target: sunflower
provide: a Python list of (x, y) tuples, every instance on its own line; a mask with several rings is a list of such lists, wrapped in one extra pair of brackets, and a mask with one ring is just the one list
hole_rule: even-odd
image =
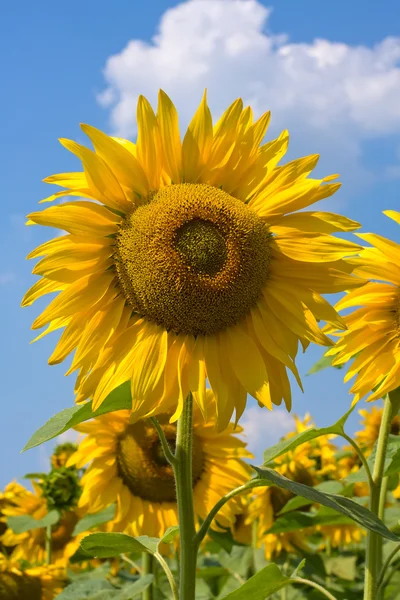
[[(335, 445), (331, 441), (337, 436), (333, 435), (324, 435), (309, 441), (301, 446), (302, 451), (307, 457), (309, 466), (311, 465), (315, 474), (318, 477), (332, 478), (336, 471), (337, 467), (335, 455), (336, 449)], [(295, 431), (287, 434), (286, 439), (312, 428), (315, 428), (315, 424), (308, 412), (302, 421), (298, 416), (294, 415), (295, 425)], [(282, 456), (281, 460), (285, 460)], [(298, 468), (295, 465), (294, 469)], [(310, 461), (312, 461), (312, 466)]]
[[(115, 502), (117, 506), (111, 529), (115, 531), (127, 531), (136, 536), (144, 534), (160, 538), (168, 527), (177, 525), (178, 521), (174, 478), (171, 466), (166, 462), (157, 433), (149, 418), (130, 423), (130, 411), (124, 410), (110, 413), (78, 426), (78, 431), (87, 434), (68, 463), (79, 467), (91, 463), (82, 479), (83, 492), (79, 504), (86, 511), (94, 513)], [(250, 473), (248, 465), (242, 459), (253, 456), (245, 449), (245, 443), (233, 435), (234, 427), (233, 423), (222, 433), (218, 433), (215, 427), (215, 406), (211, 391), (207, 390), (206, 399), (210, 420), (205, 424), (199, 409), (195, 407), (193, 442), (193, 488), (195, 512), (203, 520), (216, 502), (226, 493), (248, 481)], [(236, 515), (241, 509), (241, 501), (237, 499), (226, 504), (218, 515), (218, 525), (224, 528), (232, 527)], [(176, 424), (168, 422), (171, 415), (162, 414), (157, 417), (171, 446), (175, 444)], [(241, 433), (241, 427), (236, 427), (235, 432)]]
[(8, 559), (4, 555), (0, 554), (0, 596), (1, 600), (52, 600), (61, 592), (66, 580), (66, 575), (63, 569), (54, 565), (50, 566), (42, 566), (26, 569), (22, 569), (20, 565), (17, 561)]
[(28, 258), (42, 257), (33, 270), (40, 278), (23, 298), (24, 307), (48, 293), (58, 293), (33, 324), (34, 330), (47, 326), (39, 337), (58, 329), (64, 329), (49, 362), (56, 365), (74, 351), (70, 372), (77, 371), (77, 401), (93, 398), (93, 408), (99, 407), (110, 391), (123, 382), (131, 382), (132, 408), (143, 416), (153, 410), (171, 412), (170, 397), (174, 398), (173, 419), (177, 419), (190, 390), (204, 414), (206, 378), (214, 392), (220, 429), (227, 426), (235, 409), (237, 420), (245, 408), (247, 392), (268, 408), (283, 401), (290, 407), (291, 397), (287, 368), (301, 385), (295, 362), (299, 340), (305, 349), (309, 343), (333, 345), (317, 326), (320, 319), (340, 328), (344, 322), (321, 294), (338, 292), (359, 286), (363, 282), (352, 275), (353, 266), (345, 259), (360, 247), (330, 234), (359, 228), (356, 222), (331, 213), (301, 210), (334, 193), (340, 186), (333, 175), (320, 180), (308, 177), (317, 163), (318, 155), (307, 156), (277, 167), (289, 144), (286, 130), (278, 138), (261, 145), (270, 120), (270, 112), (254, 121), (251, 109), (236, 99), (214, 126), (205, 95), (181, 143), (176, 109), (166, 94), (160, 90), (157, 115), (142, 95), (137, 104), (138, 142), (110, 137), (91, 126), (81, 125), (94, 145), (94, 151), (64, 138), (60, 143), (82, 161), (83, 172), (59, 173), (44, 180), (64, 188), (44, 200), (51, 201), (67, 195), (82, 197), (30, 214), (28, 223), (58, 228), (68, 233), (39, 246)]
[[(60, 520), (52, 529), (52, 554), (53, 562), (59, 564), (65, 564), (69, 557), (73, 555), (78, 548), (83, 535), (74, 537), (73, 532), (76, 524), (83, 514), (74, 507), (62, 512)], [(23, 560), (33, 563), (40, 563), (45, 561), (45, 532), (43, 528), (35, 529), (17, 535), (9, 527), (1, 538), (2, 545), (13, 548), (12, 557), (16, 560)], [(33, 481), (34, 493), (28, 490), (19, 484), (12, 484), (13, 488), (12, 504), (3, 509), (3, 513), (6, 517), (28, 515), (38, 520), (44, 517), (48, 512), (48, 503), (43, 495), (41, 487)], [(6, 486), (5, 493), (9, 491), (10, 486)]]
[[(333, 365), (342, 365), (354, 358), (345, 378), (345, 382), (356, 376), (355, 382), (350, 391), (354, 396), (354, 402), (370, 394), (367, 401), (379, 399), (400, 385), (400, 270), (399, 266), (400, 246), (394, 242), (372, 233), (357, 234), (372, 246), (363, 248), (358, 258), (353, 258), (349, 261), (355, 266), (355, 273), (362, 277), (378, 281), (370, 281), (362, 289), (349, 292), (336, 306), (337, 310), (359, 307), (344, 318), (347, 328), (347, 332), (338, 334), (340, 338), (337, 343), (327, 354), (334, 356)], [(389, 210), (383, 213), (400, 224), (400, 213)]]
[(358, 526), (349, 524), (347, 525), (340, 525), (337, 524), (333, 525), (329, 525), (319, 526), (315, 529), (320, 532), (324, 539), (323, 547), (328, 539), (329, 545), (334, 548), (342, 548), (354, 544), (360, 544), (366, 534), (365, 531)]

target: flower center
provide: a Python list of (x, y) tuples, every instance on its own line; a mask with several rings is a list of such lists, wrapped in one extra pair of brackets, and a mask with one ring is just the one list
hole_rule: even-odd
[[(129, 425), (119, 439), (117, 451), (117, 463), (119, 475), (132, 494), (150, 502), (176, 502), (175, 483), (172, 469), (165, 457), (156, 431), (149, 421), (143, 421)], [(204, 452), (199, 438), (194, 433), (193, 440), (193, 487), (200, 478), (204, 468)], [(176, 425), (168, 423), (168, 418), (159, 416), (158, 419), (162, 424), (163, 431), (172, 449), (174, 449), (176, 437)]]
[(41, 590), (41, 582), (39, 578), (33, 577), (23, 574), (20, 575), (12, 572), (2, 572), (0, 575), (0, 596), (1, 600), (41, 600), (42, 595)]
[(126, 217), (117, 233), (114, 254), (115, 266), (120, 285), (128, 302), (137, 313), (175, 333), (210, 335), (236, 323), (247, 314), (257, 301), (267, 280), (271, 253), (270, 246), (271, 235), (267, 226), (248, 206), (221, 190), (205, 184), (179, 184), (164, 187), (151, 197), (148, 203), (140, 207)]

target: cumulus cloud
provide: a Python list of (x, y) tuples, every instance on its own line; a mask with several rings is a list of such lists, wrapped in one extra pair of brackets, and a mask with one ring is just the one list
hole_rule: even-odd
[(295, 426), (294, 417), (285, 410), (277, 409), (270, 411), (264, 408), (254, 407), (248, 407), (245, 412), (240, 422), (241, 425), (244, 429), (242, 436), (247, 443), (249, 450), (254, 454), (257, 464), (262, 463), (263, 452), (265, 449), (275, 444), (287, 433), (294, 430)]
[(269, 33), (271, 11), (255, 0), (190, 0), (164, 12), (156, 33), (150, 42), (137, 39), (131, 40), (121, 52), (108, 59), (103, 72), (108, 86), (99, 97), (99, 102), (111, 109), (111, 127), (116, 134), (131, 137), (136, 134), (135, 115), (138, 95), (142, 93), (155, 103), (158, 88), (162, 87), (173, 98), (179, 109), (183, 125), (187, 124), (204, 88), (208, 88), (210, 105), (216, 117), (235, 98), (240, 96), (255, 109), (256, 114), (272, 109), (273, 133), (288, 126), (293, 136), (295, 149), (305, 153), (323, 150), (328, 164), (344, 168), (353, 178), (366, 175), (362, 168), (362, 142), (367, 139), (400, 133), (400, 38), (388, 37), (373, 47), (354, 46), (318, 38), (311, 43), (291, 43), (286, 33), (276, 35)]

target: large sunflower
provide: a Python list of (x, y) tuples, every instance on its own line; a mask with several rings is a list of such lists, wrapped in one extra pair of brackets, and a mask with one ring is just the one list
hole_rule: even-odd
[(0, 554), (0, 596), (1, 600), (52, 600), (61, 592), (66, 580), (66, 574), (63, 569), (54, 565), (50, 566), (41, 566), (32, 568), (22, 569), (19, 563)]
[[(362, 277), (373, 280), (366, 284), (362, 289), (349, 292), (336, 306), (337, 310), (359, 307), (344, 318), (348, 330), (341, 334), (336, 346), (326, 353), (334, 356), (333, 365), (340, 365), (354, 359), (345, 377), (345, 382), (356, 376), (355, 381), (350, 391), (354, 394), (354, 402), (371, 393), (367, 400), (377, 400), (400, 385), (400, 270), (399, 266), (400, 254), (400, 246), (394, 242), (372, 233), (357, 234), (372, 246), (363, 249), (359, 258), (354, 258), (350, 261), (356, 267), (355, 272)], [(400, 213), (393, 211), (383, 211), (388, 216), (400, 224)]]
[[(148, 418), (130, 424), (130, 412), (124, 410), (105, 415), (78, 426), (79, 431), (88, 434), (68, 463), (79, 467), (91, 463), (82, 479), (83, 492), (79, 503), (85, 511), (96, 512), (115, 502), (117, 506), (115, 518), (111, 527), (114, 531), (128, 531), (136, 536), (144, 534), (160, 538), (167, 528), (178, 524), (177, 507), (175, 497), (175, 484), (172, 469), (165, 459), (157, 432)], [(215, 427), (215, 407), (211, 391), (207, 390), (207, 407), (210, 420), (205, 424), (199, 409), (195, 407), (193, 442), (193, 488), (195, 512), (203, 520), (216, 502), (226, 493), (248, 481), (250, 474), (248, 465), (243, 462), (243, 458), (251, 457), (243, 442), (233, 434), (234, 428), (233, 423), (223, 433), (218, 433)], [(218, 514), (218, 525), (228, 528), (234, 524), (235, 516), (241, 509), (240, 499), (228, 502)], [(171, 446), (175, 443), (176, 425), (168, 422), (170, 415), (157, 415)], [(235, 432), (240, 433), (241, 429), (236, 427)]]
[[(70, 510), (63, 511), (59, 522), (52, 528), (52, 552), (53, 562), (60, 564), (65, 564), (69, 557), (73, 555), (78, 548), (82, 535), (74, 537), (72, 532), (83, 513), (72, 506)], [(1, 537), (2, 545), (13, 548), (12, 557), (16, 560), (24, 560), (34, 564), (44, 562), (46, 556), (45, 551), (45, 532), (43, 528), (31, 530), (17, 535), (9, 527)], [(6, 517), (28, 515), (38, 520), (44, 517), (48, 512), (48, 504), (42, 493), (42, 489), (33, 481), (34, 493), (18, 484), (12, 483), (13, 496), (9, 495), (12, 503), (3, 509), (3, 513)], [(7, 494), (9, 485), (5, 490)]]
[(329, 182), (337, 176), (315, 179), (308, 177), (317, 163), (318, 155), (307, 156), (277, 167), (288, 146), (288, 132), (261, 146), (271, 116), (267, 112), (254, 122), (251, 109), (236, 99), (213, 127), (211, 114), (204, 97), (181, 143), (176, 109), (166, 94), (160, 91), (157, 115), (145, 98), (139, 97), (137, 113), (138, 133), (137, 143), (111, 137), (88, 125), (81, 126), (93, 143), (94, 151), (64, 138), (61, 143), (82, 161), (84, 172), (61, 173), (44, 180), (66, 188), (45, 199), (49, 201), (70, 195), (88, 199), (66, 202), (29, 215), (29, 222), (59, 228), (68, 233), (33, 250), (29, 258), (43, 257), (32, 271), (41, 277), (24, 297), (23, 306), (50, 292), (59, 292), (33, 324), (33, 329), (48, 328), (40, 336), (57, 329), (64, 330), (49, 363), (59, 363), (75, 350), (70, 372), (77, 371), (77, 401), (92, 398), (96, 409), (114, 387), (130, 379), (134, 410), (144, 415), (157, 406), (168, 411), (171, 397), (175, 403), (173, 420), (179, 416), (185, 398), (190, 390), (204, 412), (206, 377), (215, 394), (220, 428), (227, 426), (235, 408), (237, 419), (244, 410), (247, 392), (268, 408), (283, 401), (290, 407), (291, 393), (286, 367), (300, 380), (294, 363), (299, 340), (304, 348), (311, 342), (323, 345), (333, 344), (318, 328), (319, 319), (342, 328), (342, 320), (322, 295), (357, 287), (361, 281), (351, 275), (353, 268), (346, 260), (359, 246), (329, 234), (357, 229), (359, 224), (342, 216), (323, 212), (297, 212), (333, 194), (341, 184)]
[[(378, 438), (381, 422), (382, 420), (383, 408), (379, 407), (373, 406), (371, 410), (361, 409), (358, 413), (364, 418), (361, 422), (363, 429), (355, 433), (355, 438), (366, 454), (370, 454)], [(400, 435), (400, 415), (395, 415), (392, 420), (390, 430), (390, 434), (396, 436)]]

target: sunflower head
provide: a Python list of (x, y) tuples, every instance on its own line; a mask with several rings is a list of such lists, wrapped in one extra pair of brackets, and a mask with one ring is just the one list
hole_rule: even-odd
[(1, 600), (53, 600), (62, 589), (66, 581), (66, 574), (64, 569), (54, 565), (48, 566), (42, 566), (31, 568), (23, 568), (20, 562), (9, 559), (0, 553), (0, 596)]
[(52, 469), (39, 483), (42, 493), (48, 504), (49, 508), (54, 508), (62, 511), (70, 509), (77, 504), (81, 492), (81, 488), (79, 482), (79, 478), (76, 470), (66, 467), (61, 467), (56, 469)]
[[(333, 365), (342, 365), (351, 362), (344, 381), (356, 378), (350, 391), (356, 401), (368, 395), (368, 401), (381, 399), (384, 395), (400, 386), (400, 371), (398, 367), (400, 356), (400, 273), (399, 267), (400, 253), (400, 246), (392, 241), (371, 233), (365, 233), (358, 236), (371, 245), (362, 249), (358, 258), (352, 258), (351, 262), (355, 268), (355, 273), (371, 281), (359, 290), (350, 291), (335, 307), (339, 310), (358, 307), (343, 318), (348, 329), (342, 334), (329, 327), (327, 331), (339, 336), (338, 344), (326, 353), (334, 357)], [(369, 444), (375, 428), (373, 424), (378, 414), (372, 414), (366, 432), (369, 439), (364, 440)], [(400, 224), (400, 213), (390, 210), (383, 213)]]
[(57, 469), (63, 467), (65, 467), (69, 458), (77, 449), (77, 445), (73, 443), (69, 442), (65, 442), (56, 446), (53, 451), (51, 458), (51, 462), (52, 468)]
[(88, 125), (81, 126), (93, 144), (93, 150), (62, 138), (61, 143), (81, 160), (84, 172), (55, 174), (44, 180), (65, 188), (45, 200), (50, 202), (62, 196), (79, 196), (81, 200), (66, 202), (29, 215), (29, 223), (62, 228), (66, 234), (40, 246), (28, 257), (41, 258), (32, 272), (41, 277), (27, 293), (22, 303), (27, 306), (46, 293), (59, 293), (33, 324), (34, 330), (47, 326), (44, 334), (59, 328), (64, 330), (49, 362), (56, 365), (74, 351), (70, 372), (79, 371), (76, 389), (78, 402), (91, 398), (96, 409), (119, 384), (131, 381), (132, 409), (139, 418), (152, 411), (171, 412), (171, 398), (177, 398), (170, 417), (176, 420), (190, 391), (206, 418), (206, 379), (214, 393), (219, 429), (227, 427), (234, 410), (238, 419), (243, 412), (248, 393), (269, 408), (284, 401), (290, 409), (291, 393), (287, 368), (302, 386), (295, 362), (299, 342), (305, 349), (310, 342), (331, 346), (331, 340), (319, 330), (319, 320), (342, 328), (343, 321), (322, 295), (360, 286), (362, 280), (352, 275), (353, 267), (347, 259), (360, 247), (330, 234), (357, 229), (358, 223), (331, 213), (301, 210), (333, 194), (339, 187), (333, 175), (320, 180), (309, 177), (319, 158), (315, 154), (278, 166), (288, 146), (288, 132), (262, 144), (271, 116), (267, 112), (254, 121), (252, 110), (238, 98), (213, 125), (206, 94), (181, 141), (177, 111), (165, 92), (160, 92), (157, 114), (142, 96), (137, 105), (138, 136), (136, 143), (111, 137)]

